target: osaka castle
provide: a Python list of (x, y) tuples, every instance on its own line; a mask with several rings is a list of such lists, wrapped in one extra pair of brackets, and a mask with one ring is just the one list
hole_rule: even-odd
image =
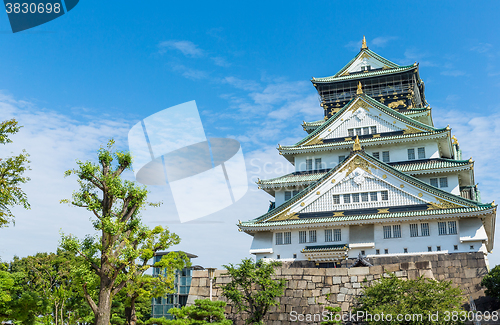
[(346, 265), (348, 260), (362, 257), (366, 259), (390, 256), (482, 252), (485, 256), (492, 251), (494, 240), (496, 204), (482, 202), (474, 177), (474, 161), (470, 158), (464, 158), (459, 143), (450, 126), (435, 126), (432, 117), (432, 110), (425, 98), (424, 83), (420, 76), (418, 63), (402, 67), (371, 51), (363, 38), (361, 50), (352, 60), (333, 76), (317, 78), (311, 80), (319, 95), (325, 117), (317, 121), (303, 122), (304, 138), (293, 145), (278, 145), (278, 152), (295, 167), (295, 172), (280, 177), (257, 181), (258, 187), (274, 197), (268, 212), (252, 220), (238, 223), (239, 229), (254, 237), (250, 251), (258, 260), (263, 258), (288, 261), (310, 261), (321, 267), (335, 267)]

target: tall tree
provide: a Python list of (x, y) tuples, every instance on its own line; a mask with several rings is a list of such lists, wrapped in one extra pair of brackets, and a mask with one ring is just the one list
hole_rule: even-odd
[(498, 265), (489, 271), (489, 273), (482, 279), (481, 284), (482, 286), (486, 287), (486, 295), (493, 297), (499, 300), (500, 300), (500, 265)]
[[(143, 186), (137, 186), (134, 182), (122, 179), (121, 175), (125, 170), (130, 169), (132, 158), (130, 153), (114, 150), (114, 140), (109, 140), (107, 147), (101, 147), (98, 152), (98, 164), (88, 161), (77, 161), (78, 168), (66, 172), (66, 177), (73, 174), (78, 177), (80, 189), (74, 193), (71, 200), (61, 200), (75, 206), (84, 208), (91, 212), (94, 218), (93, 227), (98, 233), (97, 237), (88, 236), (84, 239), (80, 240), (70, 235), (62, 235), (61, 246), (83, 256), (99, 279), (97, 299), (89, 291), (89, 283), (82, 283), (85, 297), (95, 316), (95, 325), (108, 325), (110, 321), (112, 302), (113, 297), (126, 286), (127, 282), (132, 279), (131, 271), (138, 260), (144, 253), (152, 256), (153, 252), (146, 252), (141, 249), (143, 245), (152, 239), (154, 233), (141, 224), (139, 216), (140, 211), (147, 205), (154, 206), (160, 205), (147, 202), (147, 189)], [(166, 239), (155, 248), (163, 250), (174, 244), (178, 238), (175, 234), (163, 230)], [(122, 276), (127, 273), (131, 276)]]
[[(21, 154), (14, 156), (4, 158), (0, 157), (0, 227), (7, 225), (10, 222), (14, 222), (14, 216), (9, 208), (19, 205), (27, 209), (30, 208), (26, 195), (19, 186), (29, 181), (28, 177), (23, 176), (24, 172), (29, 169), (28, 163), (29, 165), (28, 155), (24, 149)], [(0, 144), (5, 144), (10, 143), (13, 141), (8, 137), (18, 132), (21, 127), (15, 119), (0, 122)]]
[(227, 270), (227, 274), (232, 277), (230, 282), (222, 286), (223, 295), (233, 302), (239, 311), (244, 311), (249, 313), (249, 317), (246, 322), (252, 324), (261, 324), (270, 306), (279, 306), (280, 304), (276, 298), (284, 295), (285, 279), (278, 280), (272, 278), (275, 267), (279, 267), (281, 263), (276, 261), (270, 262), (264, 262), (261, 260), (255, 263), (251, 259), (247, 258), (235, 267), (233, 264), (223, 265)]

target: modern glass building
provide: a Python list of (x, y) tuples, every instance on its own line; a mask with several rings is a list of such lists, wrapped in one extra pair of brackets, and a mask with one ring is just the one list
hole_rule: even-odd
[[(175, 307), (179, 308), (186, 305), (191, 283), (193, 269), (203, 269), (199, 266), (194, 266), (176, 271), (174, 285), (175, 293), (169, 294), (163, 297), (152, 298), (152, 317), (157, 318), (163, 317), (169, 319), (174, 319), (173, 315), (167, 313), (170, 309)], [(170, 252), (158, 252), (154, 257), (154, 263), (160, 261), (163, 256)], [(153, 276), (157, 276), (166, 270), (155, 267), (153, 269)], [(199, 256), (184, 252), (190, 260)]]

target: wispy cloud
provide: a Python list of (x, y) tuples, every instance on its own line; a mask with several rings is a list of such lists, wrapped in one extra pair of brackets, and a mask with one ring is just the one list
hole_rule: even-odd
[(226, 83), (238, 89), (240, 89), (248, 91), (257, 91), (262, 88), (260, 84), (257, 82), (253, 80), (245, 80), (237, 78), (233, 76), (227, 76), (229, 77), (225, 77), (221, 82)]
[(441, 75), (448, 76), (457, 77), (465, 75), (465, 72), (460, 70), (446, 70), (441, 72)]
[(490, 52), (493, 47), (492, 44), (486, 43), (480, 43), (475, 46), (474, 46), (469, 50), (483, 54), (486, 53)]
[(414, 62), (418, 62), (420, 66), (425, 67), (432, 67), (437, 66), (437, 63), (433, 62), (427, 58), (431, 55), (430, 54), (426, 52), (422, 52), (416, 49), (407, 49), (404, 54), (405, 58), (406, 64), (410, 64)]
[(395, 40), (399, 37), (391, 36), (384, 36), (386, 37), (381, 36), (379, 37), (377, 37), (370, 41), (368, 45), (369, 45), (373, 44), (374, 46), (381, 47), (385, 47), (389, 41)]
[(194, 80), (198, 80), (207, 79), (209, 75), (205, 71), (192, 68), (186, 66), (181, 64), (172, 64), (172, 70), (181, 73), (182, 76), (188, 79)]
[(189, 57), (196, 58), (203, 57), (205, 54), (205, 52), (192, 42), (187, 40), (169, 40), (167, 41), (160, 42), (158, 46), (160, 50), (160, 53), (164, 53), (170, 50), (175, 50), (180, 51), (184, 55)]
[(211, 59), (214, 63), (216, 65), (222, 67), (230, 67), (231, 65), (225, 58), (221, 57), (211, 57)]

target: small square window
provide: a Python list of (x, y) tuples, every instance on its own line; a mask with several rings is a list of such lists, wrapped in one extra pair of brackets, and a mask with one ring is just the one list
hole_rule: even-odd
[(360, 202), (359, 199), (359, 193), (353, 193), (352, 196), (352, 202), (355, 203)]
[(350, 194), (345, 194), (344, 193), (343, 198), (344, 203), (349, 203), (351, 202), (350, 198)]
[(373, 152), (372, 155), (374, 158), (379, 159), (380, 159), (380, 153), (378, 152)]
[(297, 258), (297, 254), (293, 254), (293, 258)]
[(382, 191), (381, 194), (381, 198), (383, 201), (387, 201), (388, 199), (388, 191)]
[(376, 255), (379, 255), (380, 254), (380, 250), (378, 249), (376, 249)]
[(474, 249), (474, 245), (470, 245), (470, 250), (473, 250)]
[(377, 201), (378, 197), (377, 199), (377, 192), (370, 192), (370, 197), (371, 201)]
[(418, 148), (418, 158), (421, 159), (425, 159), (426, 155), (425, 154), (425, 147), (422, 147)]
[(377, 129), (376, 126), (371, 126), (370, 128), (371, 134), (376, 134), (377, 133)]
[(408, 253), (408, 249), (406, 248), (404, 248), (404, 253)]
[(454, 250), (458, 250), (458, 245), (454, 245)]
[(333, 204), (340, 204), (340, 195), (334, 195), (332, 196), (333, 198)]
[(355, 131), (356, 135), (362, 135), (362, 128), (356, 128)]
[(408, 160), (415, 160), (415, 149), (409, 149), (407, 150), (408, 152)]
[(353, 135), (354, 137), (354, 129), (348, 129), (348, 135), (352, 137)]
[(369, 127), (363, 127), (363, 135), (368, 135), (369, 133)]
[(388, 249), (384, 249), (384, 253), (387, 254), (389, 254), (389, 250)]
[(440, 187), (443, 188), (449, 187), (448, 186), (448, 184), (447, 177), (441, 177), (443, 178), (439, 178)]
[(434, 186), (435, 187), (439, 187), (438, 184), (438, 179), (436, 178), (430, 178), (430, 185)]
[(280, 255), (277, 255), (277, 259), (280, 259)]
[(368, 193), (361, 193), (361, 201), (364, 202), (368, 202), (368, 197), (369, 199)]
[(365, 256), (363, 255), (365, 255), (365, 251), (363, 249), (361, 252), (361, 255)]
[(428, 252), (432, 252), (432, 247), (430, 246), (428, 246)]
[(437, 251), (441, 251), (441, 246), (437, 246)]

